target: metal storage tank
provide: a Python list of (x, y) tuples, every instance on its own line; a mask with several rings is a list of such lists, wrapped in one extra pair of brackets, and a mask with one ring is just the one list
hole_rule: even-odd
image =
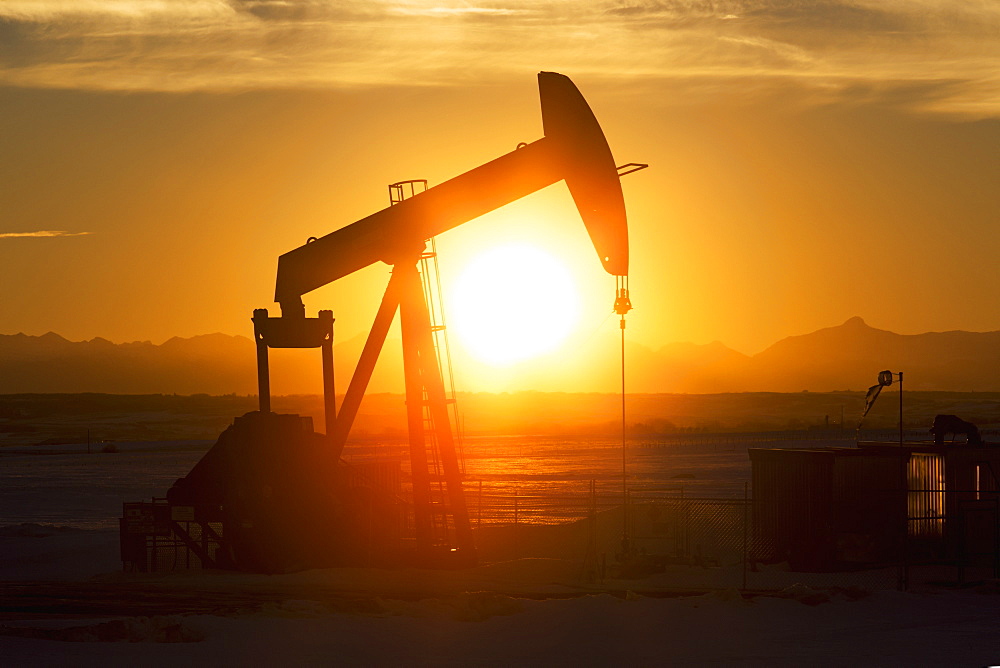
[(752, 465), (753, 515), (754, 540), (760, 549), (760, 555), (766, 559), (769, 554), (775, 561), (788, 561), (794, 570), (822, 568), (832, 550), (833, 469), (834, 457), (832, 450), (807, 450), (751, 449), (749, 453)]
[(899, 453), (873, 453), (854, 448), (828, 448), (824, 449), (751, 449), (754, 537), (761, 549), (760, 556), (788, 562), (793, 569), (819, 571), (889, 560), (897, 553), (906, 527), (905, 458)]

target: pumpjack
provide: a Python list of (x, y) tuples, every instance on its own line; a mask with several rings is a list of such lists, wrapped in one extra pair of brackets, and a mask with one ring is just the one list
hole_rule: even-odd
[[(149, 568), (149, 539), (171, 540), (192, 552), (202, 565), (260, 572), (280, 572), (338, 565), (473, 565), (476, 552), (429, 314), (418, 266), (428, 239), (563, 179), (568, 186), (605, 271), (617, 277), (616, 299), (627, 298), (628, 250), (627, 222), (620, 176), (646, 166), (633, 162), (618, 168), (597, 120), (575, 84), (565, 75), (542, 71), (538, 77), (544, 137), (458, 176), (279, 256), (275, 291), (280, 317), (258, 308), (252, 318), (257, 349), (259, 409), (236, 419), (192, 470), (170, 488), (164, 504), (126, 504), (122, 527), (122, 558), (142, 552), (140, 569)], [(401, 323), (412, 498), (402, 499), (398, 473), (349, 465), (341, 456), (396, 310)], [(327, 309), (307, 318), (302, 296), (379, 261), (391, 266), (391, 277), (338, 413), (333, 378), (333, 313)], [(310, 418), (271, 412), (268, 351), (272, 348), (318, 348), (322, 350), (325, 434), (314, 431)], [(434, 473), (428, 463), (428, 439), (435, 441), (441, 467)]]

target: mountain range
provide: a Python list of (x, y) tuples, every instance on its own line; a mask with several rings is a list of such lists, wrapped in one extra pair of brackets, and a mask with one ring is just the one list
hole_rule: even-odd
[[(838, 326), (780, 340), (757, 355), (747, 356), (716, 342), (705, 345), (672, 343), (655, 350), (636, 344), (627, 344), (627, 388), (634, 393), (781, 392), (859, 390), (874, 384), (879, 370), (904, 371), (905, 387), (914, 390), (1000, 391), (1000, 332), (953, 331), (906, 335), (872, 328), (857, 316)], [(256, 394), (255, 343), (246, 337), (217, 334), (171, 339), (157, 346), (149, 342), (115, 343), (99, 338), (74, 343), (52, 332), (41, 336), (0, 335), (0, 393), (95, 392), (129, 394)], [(460, 389), (471, 391), (545, 391), (614, 392), (620, 388), (619, 352), (609, 340), (598, 339), (515, 367), (497, 370), (454, 349), (452, 355)], [(272, 393), (277, 394), (311, 394), (321, 392), (319, 352), (272, 350)], [(369, 387), (371, 392), (400, 392), (402, 388), (401, 358), (398, 341), (389, 340)], [(360, 336), (335, 345), (338, 393), (344, 391), (364, 340)]]

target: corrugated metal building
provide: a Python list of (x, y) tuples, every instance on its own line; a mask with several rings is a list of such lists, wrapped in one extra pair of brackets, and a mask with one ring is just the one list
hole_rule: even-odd
[(834, 570), (878, 564), (899, 563), (909, 559), (996, 562), (998, 550), (998, 486), (996, 473), (1000, 473), (1000, 448), (920, 443), (862, 443), (854, 448), (792, 449), (751, 449), (754, 537), (763, 558), (789, 562), (793, 570)]

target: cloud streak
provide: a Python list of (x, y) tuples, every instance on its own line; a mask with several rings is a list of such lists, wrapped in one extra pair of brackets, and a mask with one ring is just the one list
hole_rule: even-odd
[(122, 90), (243, 90), (279, 87), (348, 87), (394, 85), (439, 85), (503, 80), (541, 69), (559, 69), (572, 74), (608, 78), (698, 80), (701, 90), (714, 81), (728, 86), (732, 80), (783, 80), (789, 85), (823, 91), (949, 81), (948, 94), (925, 107), (980, 116), (1000, 116), (1000, 39), (1000, 3), (935, 0), (629, 0), (549, 1), (376, 0), (365, 2), (302, 0), (9, 0), (0, 4), (0, 82), (18, 86)]
[(29, 232), (0, 232), (0, 239), (5, 238), (44, 238), (67, 237), (82, 236), (92, 234), (89, 232), (73, 232), (58, 230), (40, 230)]

